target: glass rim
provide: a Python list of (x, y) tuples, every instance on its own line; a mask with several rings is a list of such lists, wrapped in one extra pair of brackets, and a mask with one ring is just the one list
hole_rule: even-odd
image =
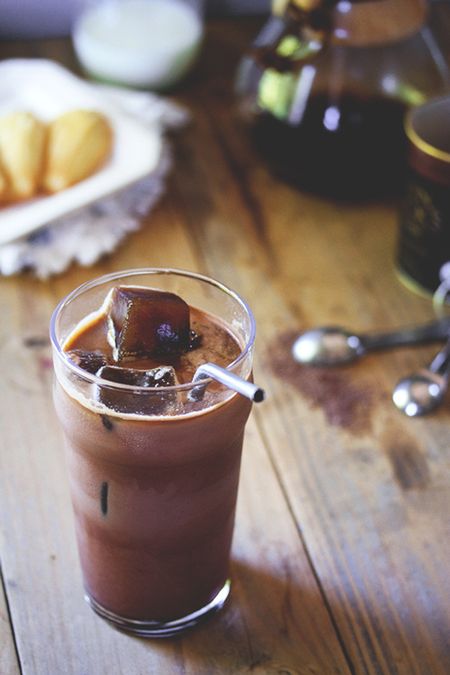
[[(245, 345), (239, 354), (225, 369), (231, 371), (247, 357), (255, 342), (256, 326), (253, 314), (248, 304), (238, 293), (219, 281), (205, 275), (187, 270), (175, 268), (133, 268), (103, 275), (82, 284), (63, 297), (53, 311), (50, 322), (50, 340), (56, 354), (63, 364), (71, 370), (78, 377), (93, 384), (106, 388), (146, 395), (156, 393), (161, 394), (192, 390), (198, 383), (189, 382), (165, 387), (148, 387), (114, 382), (98, 376), (83, 369), (68, 358), (61, 345), (56, 334), (56, 322), (62, 311), (74, 300), (85, 292), (103, 284), (126, 277), (133, 277), (145, 275), (174, 275), (188, 278), (206, 283), (232, 297), (248, 316), (250, 323), (250, 333)], [(214, 378), (203, 378), (202, 385), (210, 384)]]
[(405, 120), (405, 133), (411, 144), (426, 155), (433, 158), (441, 161), (447, 164), (450, 163), (450, 153), (442, 149), (423, 139), (414, 126), (416, 121), (414, 118), (424, 110), (428, 111), (433, 107), (443, 104), (447, 104), (450, 108), (450, 96), (443, 96), (441, 97), (432, 99), (420, 106), (413, 108), (407, 112)]

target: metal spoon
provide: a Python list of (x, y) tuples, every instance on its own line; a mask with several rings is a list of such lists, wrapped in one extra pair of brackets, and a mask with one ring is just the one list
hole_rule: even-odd
[(438, 407), (442, 401), (447, 390), (450, 376), (450, 337), (445, 346), (435, 357), (428, 367), (399, 381), (394, 390), (392, 399), (397, 408), (409, 417), (413, 417), (427, 414)]
[(443, 340), (447, 338), (450, 331), (450, 317), (446, 317), (439, 320), (420, 326), (390, 332), (359, 335), (353, 334), (340, 327), (322, 327), (305, 332), (296, 339), (292, 347), (293, 358), (301, 364), (319, 366), (330, 366), (350, 363), (370, 351), (406, 345), (412, 345)]

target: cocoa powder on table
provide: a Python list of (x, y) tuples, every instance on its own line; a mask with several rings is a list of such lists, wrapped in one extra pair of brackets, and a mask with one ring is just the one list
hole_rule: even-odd
[(341, 427), (355, 434), (361, 434), (371, 430), (371, 413), (378, 394), (377, 390), (370, 384), (355, 375), (355, 366), (323, 367), (304, 366), (295, 362), (291, 352), (292, 345), (299, 333), (289, 332), (278, 336), (267, 352), (267, 358), (270, 369), (277, 377), (293, 386), (307, 399), (311, 406), (322, 410), (328, 422), (332, 425)]

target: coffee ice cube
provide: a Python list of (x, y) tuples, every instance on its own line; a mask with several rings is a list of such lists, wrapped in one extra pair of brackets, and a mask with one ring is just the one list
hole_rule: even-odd
[(107, 357), (99, 350), (91, 351), (80, 349), (74, 349), (67, 352), (67, 357), (75, 364), (82, 369), (92, 374), (94, 374), (103, 366), (107, 365)]
[(161, 366), (146, 370), (128, 368), (109, 365), (105, 365), (99, 369), (97, 373), (98, 377), (114, 382), (138, 387), (155, 388), (162, 387), (177, 386), (177, 381), (176, 372), (172, 366)]
[(103, 379), (115, 383), (123, 384), (146, 389), (152, 388), (153, 392), (130, 390), (132, 391), (110, 388), (106, 384), (96, 387), (97, 399), (106, 406), (118, 412), (142, 414), (153, 414), (161, 415), (170, 413), (178, 403), (178, 396), (176, 392), (154, 391), (162, 387), (170, 387), (179, 384), (173, 366), (162, 366), (148, 370), (141, 370), (108, 365), (100, 368), (96, 374)]
[(108, 341), (112, 347), (113, 357), (116, 362), (137, 357), (178, 356), (189, 349), (190, 341), (190, 317), (188, 304), (178, 296), (169, 292), (136, 287), (115, 287), (110, 293), (107, 300), (108, 326)]

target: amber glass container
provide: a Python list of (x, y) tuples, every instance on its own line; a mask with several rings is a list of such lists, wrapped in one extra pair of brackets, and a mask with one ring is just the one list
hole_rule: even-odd
[(432, 294), (441, 282), (440, 271), (450, 259), (450, 96), (433, 100), (413, 110), (407, 115), (405, 127), (408, 143), (408, 173), (407, 188), (400, 212), (397, 263), (400, 277), (408, 287), (420, 293)]
[(327, 196), (349, 200), (369, 199), (398, 194), (403, 184), (406, 161), (406, 140), (403, 121), (406, 110), (450, 89), (449, 70), (442, 51), (430, 28), (428, 4), (422, 0), (281, 0), (274, 2), (273, 14), (241, 61), (236, 81), (240, 115), (249, 125), (256, 147), (278, 176), (298, 186)]

